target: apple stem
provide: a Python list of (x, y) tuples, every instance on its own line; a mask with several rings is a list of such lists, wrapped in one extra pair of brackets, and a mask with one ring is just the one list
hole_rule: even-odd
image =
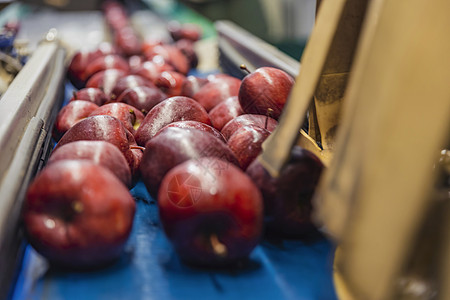
[(252, 72), (247, 68), (248, 67), (244, 64), (241, 64), (240, 67), (240, 69), (245, 71), (249, 74)]
[(267, 111), (265, 123), (265, 128), (267, 131), (268, 122), (270, 116), (271, 118), (273, 111), (273, 109), (269, 108), (268, 107)]
[(72, 95), (75, 101), (76, 99), (77, 101), (76, 91), (74, 90), (72, 91)]
[(130, 148), (131, 149), (138, 149), (142, 151), (143, 153), (145, 151), (145, 147), (135, 145), (131, 145)]
[(217, 256), (224, 257), (227, 255), (227, 249), (226, 245), (225, 245), (219, 241), (217, 236), (216, 234), (212, 234), (210, 237), (210, 241), (213, 251)]

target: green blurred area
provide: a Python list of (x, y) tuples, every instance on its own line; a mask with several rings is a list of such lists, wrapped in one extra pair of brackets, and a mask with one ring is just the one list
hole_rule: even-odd
[(232, 21), (256, 36), (275, 46), (285, 53), (299, 61), (306, 43), (306, 37), (297, 39), (287, 38), (275, 38), (269, 35), (269, 30), (260, 1), (256, 0), (207, 0), (203, 1), (199, 0), (195, 1), (191, 0), (142, 0), (145, 3), (159, 14), (164, 16), (169, 19), (175, 19), (183, 23), (188, 22), (198, 23), (204, 29), (204, 37), (210, 37), (215, 35), (212, 23), (217, 20), (228, 20)]

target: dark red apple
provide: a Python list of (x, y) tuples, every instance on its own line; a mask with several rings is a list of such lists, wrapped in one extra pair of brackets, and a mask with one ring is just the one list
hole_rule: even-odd
[(118, 102), (116, 103), (112, 103), (106, 104), (98, 108), (91, 113), (90, 116), (103, 115), (107, 115), (115, 117), (121, 121), (127, 130), (134, 134), (139, 127), (142, 123), (144, 117), (143, 113), (136, 108), (130, 105), (123, 103)]
[(108, 98), (110, 98), (114, 87), (119, 79), (126, 76), (128, 74), (122, 70), (116, 69), (107, 69), (107, 70), (99, 72), (93, 75), (86, 83), (86, 87), (98, 88), (102, 90)]
[(135, 107), (141, 111), (145, 115), (156, 105), (168, 98), (166, 94), (164, 94), (161, 90), (156, 87), (152, 88), (145, 86), (137, 86), (139, 87), (130, 88), (124, 91), (117, 99), (118, 102), (123, 102)]
[(257, 159), (249, 166), (246, 172), (252, 179), (261, 191), (264, 199), (264, 203), (268, 232), (277, 235), (284, 237), (307, 238), (312, 237), (317, 235), (317, 230), (311, 219), (311, 214), (313, 209), (311, 200), (323, 169), (323, 164), (314, 154), (296, 145), (292, 151), (291, 157), (278, 178), (272, 178)]
[(222, 134), (219, 131), (213, 127), (201, 122), (189, 120), (187, 121), (179, 121), (171, 123), (162, 128), (155, 136), (162, 132), (165, 128), (172, 127), (184, 128), (191, 129), (195, 129), (212, 134), (213, 135), (225, 143), (226, 143), (226, 141)]
[(146, 143), (144, 154), (141, 164), (140, 170), (142, 179), (151, 195), (155, 197), (162, 179), (169, 170), (179, 164), (189, 159), (212, 156), (224, 159), (238, 165), (238, 161), (227, 145), (212, 135), (196, 129), (191, 129), (171, 127), (165, 129)]
[(126, 129), (121, 121), (114, 117), (106, 115), (95, 116), (89, 117), (77, 123), (66, 132), (55, 147), (53, 151), (66, 144), (80, 140), (102, 140), (110, 143), (119, 148), (129, 164), (132, 174), (135, 175), (138, 169), (143, 154), (141, 150), (136, 147), (137, 146), (133, 135)]
[(102, 71), (109, 69), (118, 69), (123, 71), (128, 74), (129, 70), (129, 66), (127, 61), (123, 57), (113, 54), (115, 55), (110, 55), (102, 56), (97, 58), (87, 65), (85, 72), (86, 79), (88, 79), (95, 74)]
[(141, 76), (149, 80), (154, 83), (163, 71), (171, 71), (175, 69), (171, 66), (172, 65), (166, 63), (160, 56), (156, 56), (153, 60), (149, 61), (145, 61), (142, 65), (133, 72), (133, 74)]
[(176, 21), (172, 21), (168, 24), (167, 28), (170, 34), (175, 41), (181, 40), (184, 39), (188, 40), (192, 42), (198, 41), (201, 37), (202, 33), (202, 31), (200, 27), (194, 24), (189, 23), (181, 24)]
[(247, 126), (240, 127), (230, 138), (227, 143), (230, 148), (236, 156), (239, 162), (242, 169), (245, 171), (252, 161), (261, 153), (262, 149), (262, 144), (265, 140), (270, 134), (268, 130), (255, 126), (249, 125), (245, 125)]
[(123, 77), (118, 80), (112, 91), (111, 97), (112, 99), (116, 99), (127, 89), (136, 87), (141, 86), (145, 86), (153, 88), (155, 85), (144, 77), (137, 75), (129, 75), (124, 77)]
[(223, 126), (233, 119), (244, 113), (241, 107), (237, 96), (229, 98), (215, 106), (209, 113), (212, 124), (217, 130), (222, 130)]
[(89, 101), (81, 100), (75, 100), (70, 102), (61, 109), (56, 118), (52, 133), (53, 138), (57, 141), (75, 124), (81, 120), (89, 116), (92, 112), (96, 110), (99, 106)]
[(175, 45), (186, 57), (189, 63), (190, 68), (196, 68), (198, 64), (199, 60), (199, 59), (194, 47), (194, 43), (192, 41), (185, 39), (181, 39), (175, 43)]
[(263, 212), (263, 205), (261, 195), (258, 189), (246, 175), (237, 167), (213, 156), (190, 160), (173, 168), (163, 179), (158, 196), (158, 203), (160, 219), (164, 230), (179, 256), (187, 263), (203, 266), (226, 266), (245, 260), (259, 242), (262, 234)]
[(239, 99), (241, 106), (246, 113), (251, 114), (260, 114), (265, 115), (269, 108), (273, 110), (272, 118), (278, 119), (287, 100), (294, 83), (294, 79), (285, 72), (279, 69), (270, 67), (262, 67), (249, 74), (243, 79), (239, 92)]
[(155, 84), (161, 91), (168, 95), (168, 97), (180, 96), (182, 93), (182, 85), (186, 78), (184, 75), (178, 72), (174, 71), (165, 71), (160, 74), (160, 76), (156, 79)]
[(84, 87), (87, 79), (85, 72), (88, 65), (94, 60), (99, 57), (103, 56), (102, 52), (98, 50), (90, 50), (82, 49), (74, 54), (69, 65), (67, 73), (69, 79), (74, 86), (79, 89)]
[(138, 144), (145, 147), (146, 142), (152, 138), (157, 132), (165, 126), (173, 122), (177, 121), (192, 120), (201, 122), (210, 125), (211, 123), (208, 115), (204, 108), (194, 100), (187, 97), (177, 96), (179, 97), (172, 97), (165, 100), (153, 107), (151, 111), (147, 114), (143, 122), (137, 131), (135, 137)]
[(89, 101), (99, 106), (100, 106), (107, 102), (109, 100), (106, 96), (103, 91), (97, 88), (83, 88), (78, 91), (74, 92), (73, 96), (70, 100), (70, 101), (79, 100), (84, 100)]
[(160, 55), (164, 60), (175, 68), (175, 71), (179, 72), (185, 75), (189, 72), (189, 63), (187, 59), (183, 53), (176, 47), (174, 45), (162, 44), (163, 45), (158, 45), (146, 51), (144, 54), (149, 60), (158, 55)]
[(200, 89), (202, 87), (209, 82), (208, 79), (199, 77), (192, 75), (188, 75), (190, 76), (187, 76), (182, 85), (182, 89), (181, 94), (182, 96), (193, 97), (195, 93), (197, 93)]
[(131, 171), (125, 158), (119, 149), (110, 143), (103, 141), (76, 141), (62, 146), (52, 153), (46, 165), (48, 165), (61, 160), (76, 160), (85, 159), (108, 169), (122, 181), (126, 186), (131, 187)]
[(244, 114), (237, 117), (228, 122), (222, 129), (221, 132), (227, 141), (231, 136), (235, 132), (241, 127), (248, 125), (253, 125), (268, 130), (270, 133), (274, 131), (279, 122), (269, 117), (261, 115)]
[(130, 24), (121, 28), (117, 29), (114, 34), (114, 39), (115, 43), (122, 53), (127, 56), (137, 55), (141, 53), (142, 44), (139, 38)]
[(103, 42), (99, 44), (97, 49), (91, 50), (86, 49), (82, 49), (76, 52), (73, 56), (69, 65), (67, 74), (69, 79), (75, 87), (79, 89), (84, 87), (87, 79), (88, 79), (85, 73), (87, 66), (94, 60), (102, 56), (112, 54), (116, 54), (117, 50), (109, 43)]
[(215, 80), (204, 85), (193, 97), (196, 101), (198, 101), (208, 112), (217, 105), (230, 97), (238, 96), (239, 90), (241, 84), (241, 80), (231, 77), (226, 77), (219, 80)]
[(83, 160), (64, 160), (50, 165), (43, 169), (33, 181), (28, 190), (24, 208), (23, 217), (28, 239), (33, 247), (53, 264), (74, 268), (90, 268), (106, 264), (119, 257), (131, 232), (136, 205), (126, 186), (108, 170), (91, 162)]

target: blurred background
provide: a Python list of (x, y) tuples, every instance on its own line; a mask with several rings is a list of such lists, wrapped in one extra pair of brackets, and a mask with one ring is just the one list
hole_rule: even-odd
[[(234, 22), (258, 37), (275, 46), (292, 57), (298, 60), (300, 58), (307, 39), (314, 23), (316, 0), (177, 0), (121, 0), (129, 7), (138, 6), (143, 2), (159, 9), (169, 11), (174, 9), (180, 3), (189, 7), (211, 21), (222, 20), (226, 19)], [(21, 2), (27, 3), (51, 6), (58, 9), (69, 10), (91, 10), (100, 8), (101, 0), (26, 0)], [(2, 0), (0, 2), (7, 3), (15, 1), (6, 1)]]

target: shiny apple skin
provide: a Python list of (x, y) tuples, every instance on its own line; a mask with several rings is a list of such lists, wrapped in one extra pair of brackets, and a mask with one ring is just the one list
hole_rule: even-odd
[(160, 76), (156, 79), (155, 84), (161, 91), (168, 95), (168, 97), (180, 96), (182, 93), (182, 87), (183, 83), (186, 79), (186, 77), (182, 74), (178, 72), (174, 71), (165, 71), (160, 74)]
[(141, 76), (147, 79), (153, 83), (157, 80), (162, 72), (167, 71), (171, 71), (175, 70), (174, 67), (169, 64), (165, 62), (163, 58), (159, 56), (153, 58), (153, 60), (149, 61), (145, 61), (142, 65), (135, 70), (134, 69), (133, 74)]
[(173, 45), (164, 44), (160, 45), (157, 45), (143, 53), (145, 57), (150, 60), (156, 56), (160, 55), (168, 63), (174, 67), (176, 71), (185, 75), (187, 74), (190, 68), (188, 60), (182, 52), (176, 47)]
[(76, 141), (62, 146), (52, 153), (46, 165), (48, 165), (61, 160), (88, 160), (109, 170), (128, 187), (131, 187), (131, 171), (125, 158), (119, 149), (110, 143), (103, 141)]
[(209, 82), (208, 79), (199, 77), (192, 75), (188, 75), (185, 79), (182, 85), (182, 89), (181, 94), (182, 96), (186, 96), (192, 98), (200, 89), (202, 87)]
[(133, 176), (136, 176), (142, 156), (142, 151), (138, 149), (131, 149), (130, 146), (136, 146), (135, 140), (132, 134), (124, 126), (120, 120), (114, 117), (106, 115), (99, 115), (86, 118), (73, 126), (66, 132), (55, 147), (53, 151), (68, 143), (80, 140), (102, 140), (110, 143), (119, 148), (119, 149), (125, 157), (130, 167)]
[(135, 107), (141, 111), (145, 115), (156, 105), (169, 97), (160, 90), (156, 87), (151, 88), (146, 86), (137, 86), (139, 87), (130, 88), (124, 91), (117, 99), (118, 102), (122, 102), (130, 105)]
[(128, 74), (125, 71), (117, 69), (106, 69), (108, 70), (101, 71), (95, 74), (87, 81), (86, 86), (88, 88), (92, 87), (93, 88), (98, 88), (102, 90), (110, 101), (112, 93), (114, 87), (120, 78), (124, 77)]
[(115, 117), (121, 121), (127, 130), (134, 134), (139, 127), (142, 122), (144, 118), (144, 114), (136, 108), (130, 105), (123, 103), (118, 102), (106, 104), (98, 108), (92, 112), (89, 116), (104, 115), (109, 115)]
[(52, 133), (53, 138), (57, 141), (74, 125), (81, 120), (86, 118), (94, 111), (99, 108), (99, 106), (89, 101), (81, 100), (75, 100), (70, 102), (60, 110), (56, 118)]
[(192, 99), (187, 97), (177, 96), (179, 97), (172, 97), (165, 100), (153, 107), (151, 111), (146, 115), (143, 122), (137, 131), (135, 136), (137, 143), (141, 146), (145, 146), (145, 143), (151, 139), (157, 132), (165, 126), (173, 122), (177, 121), (192, 120), (201, 122), (211, 126), (210, 118), (202, 106)]
[(127, 75), (127, 76), (120, 78), (117, 82), (113, 89), (111, 94), (111, 98), (115, 99), (121, 95), (126, 89), (141, 86), (145, 86), (153, 88), (155, 85), (147, 79), (141, 76), (137, 75)]
[(136, 206), (134, 201), (126, 186), (107, 169), (87, 161), (66, 160), (51, 164), (42, 170), (33, 181), (28, 190), (23, 215), (28, 240), (35, 249), (53, 264), (77, 269), (90, 268), (106, 264), (119, 257), (131, 232)]
[(170, 169), (183, 162), (189, 159), (210, 156), (218, 157), (233, 163), (238, 167), (239, 164), (235, 156), (227, 145), (212, 135), (196, 129), (191, 129), (171, 127), (165, 129), (146, 143), (145, 149), (140, 168), (141, 173), (141, 177), (149, 192), (154, 197), (156, 197), (159, 186), (164, 176)]
[(240, 128), (231, 136), (227, 143), (230, 148), (236, 156), (240, 164), (241, 168), (245, 171), (252, 161), (261, 153), (262, 149), (262, 144), (265, 140), (271, 133), (267, 130), (256, 126), (248, 125)]
[(324, 167), (321, 161), (312, 153), (296, 145), (292, 151), (291, 157), (278, 178), (272, 178), (257, 159), (247, 168), (246, 172), (261, 191), (263, 196), (266, 218), (267, 232), (272, 235), (290, 238), (311, 238), (319, 235), (311, 217), (313, 209), (312, 202), (312, 198), (319, 179)]
[(201, 122), (189, 120), (185, 121), (179, 121), (171, 123), (167, 125), (160, 130), (158, 132), (155, 136), (157, 135), (166, 128), (171, 127), (183, 128), (190, 129), (196, 129), (213, 135), (223, 142), (226, 143), (225, 139), (222, 134), (218, 130), (211, 126)]
[(90, 63), (86, 68), (85, 74), (87, 79), (88, 79), (96, 73), (109, 69), (117, 69), (122, 70), (127, 73), (129, 73), (129, 66), (127, 61), (122, 57), (118, 55), (112, 54), (114, 55), (108, 55), (97, 58)]
[[(182, 260), (190, 264), (209, 267), (224, 266), (229, 266), (246, 259), (259, 242), (262, 234), (263, 212), (263, 206), (261, 194), (248, 176), (235, 166), (218, 158), (205, 157), (189, 160), (173, 168), (163, 179), (158, 195), (158, 202), (160, 218), (164, 231)], [(219, 254), (213, 250), (210, 239), (214, 235), (220, 243), (226, 247), (226, 254)], [(192, 197), (191, 189), (193, 185), (197, 192)]]
[(197, 101), (209, 112), (212, 109), (217, 105), (230, 97), (238, 96), (239, 91), (241, 83), (241, 80), (231, 77), (224, 77), (219, 80), (215, 80), (208, 83), (201, 88), (193, 97)]
[(87, 79), (85, 72), (88, 65), (94, 60), (98, 58), (103, 56), (103, 53), (99, 50), (93, 50), (93, 51), (82, 49), (74, 54), (68, 67), (67, 75), (69, 79), (74, 86), (79, 89), (84, 87)]
[[(278, 124), (278, 122), (272, 118), (260, 115), (254, 114), (244, 114), (235, 118), (230, 121), (222, 128), (221, 132), (227, 140), (241, 127), (248, 125), (253, 125), (268, 130), (270, 133), (273, 132)], [(266, 125), (266, 119), (267, 121), (267, 128)]]
[(89, 101), (99, 106), (100, 106), (107, 102), (108, 98), (106, 96), (103, 91), (97, 88), (83, 88), (78, 91), (74, 92), (74, 96), (68, 101), (80, 100), (84, 100)]
[(241, 107), (237, 96), (229, 98), (215, 106), (209, 113), (212, 125), (218, 130), (221, 131), (225, 124), (226, 124), (233, 119), (244, 113)]
[(270, 67), (262, 67), (249, 74), (243, 79), (239, 92), (239, 99), (241, 106), (246, 113), (251, 114), (257, 114), (266, 115), (269, 108), (273, 110), (272, 117), (277, 121), (289, 96), (291, 90), (294, 84), (294, 80), (292, 77), (282, 70)]

